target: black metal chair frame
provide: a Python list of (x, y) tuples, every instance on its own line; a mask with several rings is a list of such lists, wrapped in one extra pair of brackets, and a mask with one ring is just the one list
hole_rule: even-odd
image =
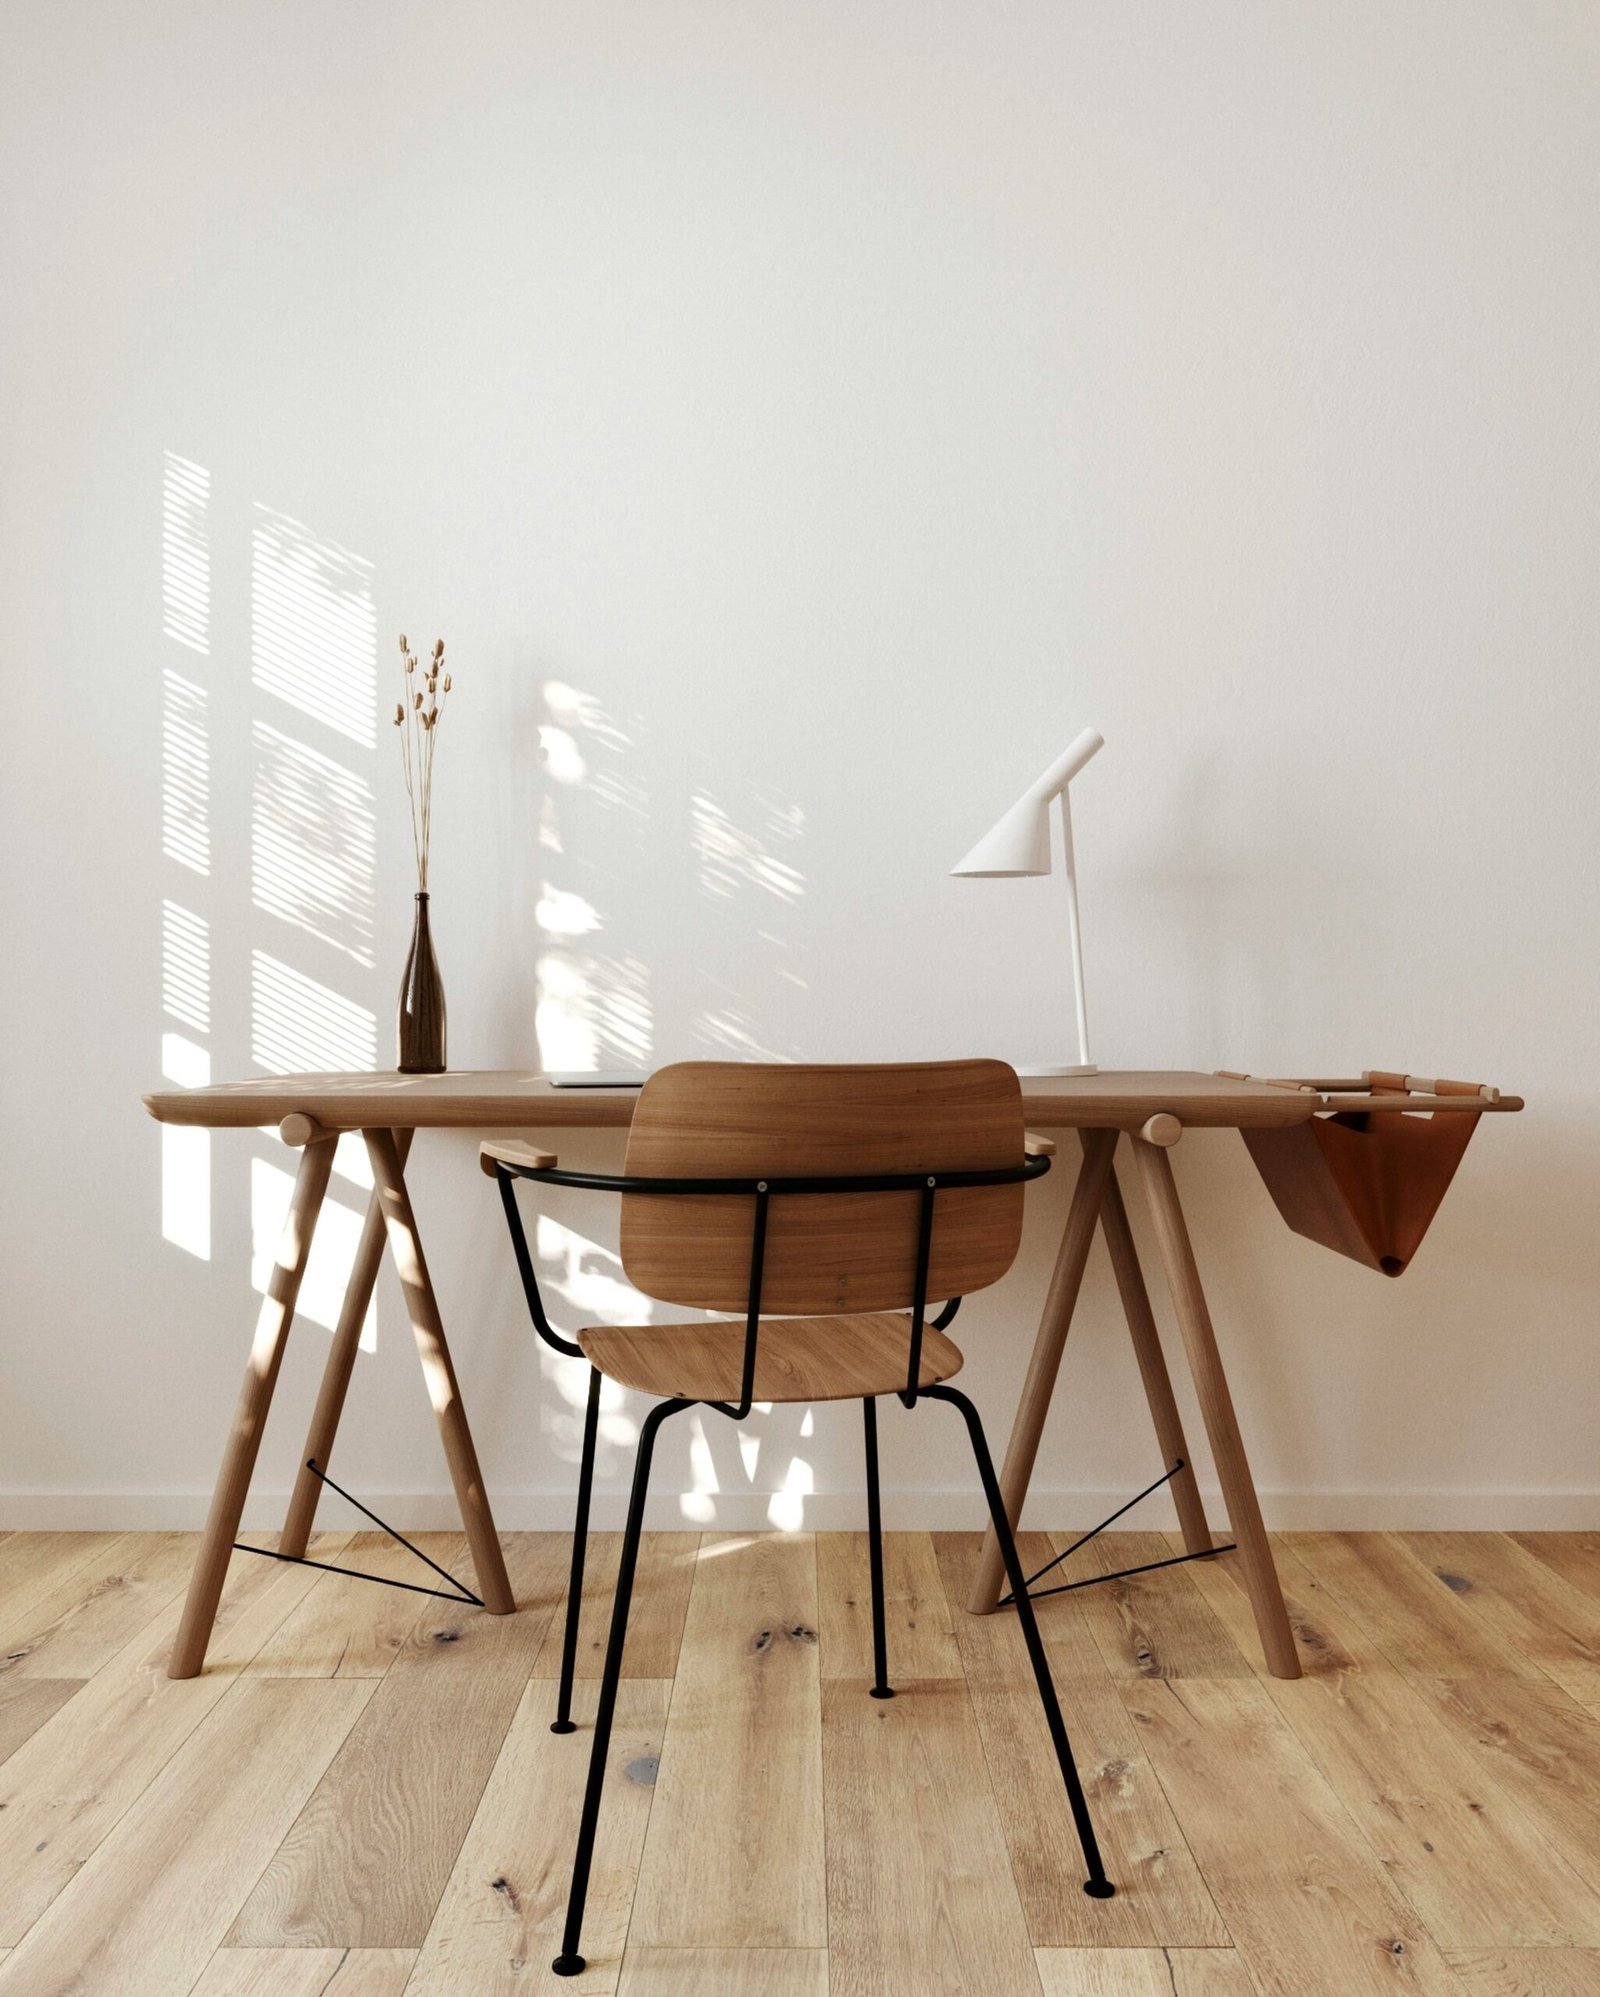
[[(970, 1398), (946, 1384), (918, 1385), (925, 1327), (941, 1330), (953, 1320), (962, 1299), (949, 1299), (931, 1320), (926, 1313), (935, 1198), (941, 1188), (997, 1186), (1040, 1178), (1051, 1166), (1046, 1155), (1003, 1169), (926, 1174), (749, 1178), (654, 1178), (594, 1174), (495, 1162), (495, 1173), (532, 1322), (543, 1343), (567, 1356), (584, 1357), (581, 1347), (553, 1329), (544, 1307), (514, 1188), (517, 1178), (570, 1189), (656, 1196), (745, 1196), (755, 1203), (739, 1402), (666, 1399), (653, 1406), (642, 1423), (615, 1592), (561, 1951), (551, 1964), (556, 1975), (575, 1976), (587, 1966), (579, 1946), (655, 1440), (665, 1420), (693, 1406), (706, 1406), (735, 1421), (747, 1418), (753, 1403), (769, 1203), (774, 1197), (903, 1191), (919, 1193), (915, 1269), (906, 1387), (895, 1396), (909, 1410), (923, 1397), (947, 1402), (962, 1413), (1071, 1809), (1088, 1876), (1082, 1890), (1093, 1898), (1110, 1898), (1116, 1891), (1105, 1870), (980, 1417)], [(555, 1733), (575, 1732), (571, 1704), (597, 1433), (601, 1372), (590, 1366)], [(875, 1680), (869, 1695), (880, 1700), (895, 1696), (888, 1680), (875, 1396), (863, 1404)]]

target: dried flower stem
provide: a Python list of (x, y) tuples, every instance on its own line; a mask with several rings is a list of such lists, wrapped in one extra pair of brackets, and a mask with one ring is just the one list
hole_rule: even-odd
[[(403, 663), (403, 692), (406, 697), (396, 704), (394, 724), (402, 730), (402, 758), (411, 822), (419, 893), (428, 891), (433, 771), (437, 729), (445, 700), (452, 687), (451, 675), (443, 671), (444, 641), (436, 640), (430, 657), (421, 669), (403, 634), (399, 640)], [(420, 669), (422, 686), (416, 684)]]

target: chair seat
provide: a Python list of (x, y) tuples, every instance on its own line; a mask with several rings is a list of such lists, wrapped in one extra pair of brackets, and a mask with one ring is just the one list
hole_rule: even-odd
[[(901, 1312), (762, 1320), (757, 1350), (754, 1391), (756, 1401), (783, 1403), (852, 1399), (904, 1390), (908, 1374), (911, 1319)], [(738, 1399), (747, 1331), (742, 1319), (709, 1322), (590, 1327), (577, 1332), (578, 1346), (602, 1374), (624, 1385), (657, 1396), (698, 1401)], [(949, 1338), (929, 1325), (924, 1330), (918, 1383), (926, 1387), (954, 1376), (963, 1364), (963, 1354)]]

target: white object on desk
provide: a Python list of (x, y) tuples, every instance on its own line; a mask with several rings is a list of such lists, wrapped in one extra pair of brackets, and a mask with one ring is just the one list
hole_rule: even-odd
[(544, 1078), (555, 1088), (641, 1088), (648, 1077), (643, 1070), (611, 1070), (607, 1071), (559, 1071), (547, 1072)]
[(1068, 909), (1069, 940), (1073, 974), (1079, 1060), (1075, 1064), (1024, 1068), (1024, 1074), (1094, 1075), (1096, 1068), (1089, 1055), (1086, 1002), (1069, 791), (1070, 782), (1105, 743), (1099, 731), (1086, 728), (952, 870), (952, 875), (978, 877), (1042, 876), (1052, 872), (1049, 807), (1056, 798), (1060, 799)]

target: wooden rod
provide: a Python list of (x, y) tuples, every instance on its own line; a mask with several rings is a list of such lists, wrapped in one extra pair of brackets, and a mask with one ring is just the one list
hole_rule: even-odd
[[(999, 1482), (1007, 1514), (1015, 1529), (1022, 1509), (1100, 1211), (1116, 1143), (1115, 1130), (1083, 1130), (1083, 1157)], [(966, 1605), (975, 1614), (989, 1614), (997, 1606), (1003, 1571), (1002, 1557), (991, 1525), (986, 1533)]]
[(429, 1395), (434, 1409), (483, 1601), (492, 1614), (511, 1613), (515, 1605), (415, 1220), (394, 1135), (389, 1129), (369, 1128), (363, 1133), (381, 1201), (389, 1247), (399, 1272)]
[(1100, 1220), (1165, 1468), (1178, 1461), (1185, 1465), (1170, 1481), (1187, 1553), (1210, 1550), (1212, 1540), (1118, 1178), (1114, 1166), (1106, 1181)]
[(1242, 1570), (1270, 1672), (1280, 1678), (1298, 1678), (1302, 1672), (1277, 1578), (1257, 1496), (1166, 1149), (1137, 1141), (1133, 1148), (1152, 1215), (1175, 1308), (1228, 1513), (1230, 1529), (1239, 1547)]
[[(323, 1484), (306, 1466), (308, 1458), (327, 1471), (387, 1238), (381, 1198), (375, 1189), (369, 1202), (325, 1366), (317, 1401), (302, 1451), (278, 1551), (293, 1558), (305, 1557)], [(403, 1167), (415, 1133), (406, 1128), (393, 1132), (397, 1158)]]
[(296, 1177), (278, 1253), (271, 1269), (248, 1362), (208, 1514), (168, 1670), (171, 1679), (193, 1678), (201, 1671), (294, 1314), (297, 1298), (331, 1171), (336, 1142), (330, 1136), (306, 1145)]
[(288, 1147), (299, 1149), (311, 1143), (336, 1134), (328, 1130), (307, 1112), (290, 1112), (279, 1122), (279, 1137)]

